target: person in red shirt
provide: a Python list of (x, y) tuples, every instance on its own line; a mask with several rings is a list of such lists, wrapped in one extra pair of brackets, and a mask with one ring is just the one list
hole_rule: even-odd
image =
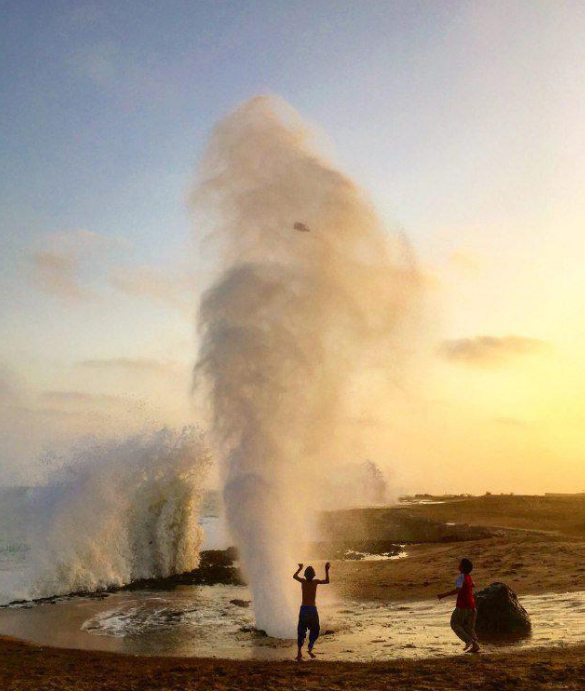
[(470, 574), (473, 568), (472, 562), (465, 557), (460, 563), (459, 568), (460, 574), (456, 581), (455, 589), (438, 595), (439, 600), (450, 596), (457, 595), (456, 607), (452, 615), (450, 624), (453, 631), (465, 643), (464, 652), (479, 653), (480, 649), (475, 631), (477, 612), (476, 604), (473, 592), (475, 585)]

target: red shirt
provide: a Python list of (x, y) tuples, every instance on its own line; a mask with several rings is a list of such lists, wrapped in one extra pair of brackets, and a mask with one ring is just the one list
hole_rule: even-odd
[(464, 609), (476, 609), (476, 604), (473, 592), (475, 585), (473, 580), (469, 574), (460, 574), (460, 575), (456, 582), (456, 586), (459, 590), (456, 603), (456, 607)]

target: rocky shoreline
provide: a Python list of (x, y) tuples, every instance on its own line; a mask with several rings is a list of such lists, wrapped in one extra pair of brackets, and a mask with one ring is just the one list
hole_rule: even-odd
[(237, 563), (237, 554), (235, 548), (229, 548), (225, 550), (208, 550), (201, 553), (200, 564), (198, 568), (188, 572), (164, 577), (144, 579), (137, 579), (127, 584), (119, 586), (115, 585), (96, 591), (81, 591), (30, 600), (16, 600), (0, 607), (31, 606), (38, 604), (49, 604), (79, 597), (94, 599), (103, 599), (116, 592), (139, 590), (152, 590), (169, 591), (181, 586), (206, 585), (246, 585)]
[[(239, 568), (237, 551), (233, 546), (224, 550), (207, 550), (201, 552), (199, 567), (191, 571), (164, 577), (141, 579), (137, 579), (125, 585), (115, 585), (96, 591), (80, 591), (30, 600), (16, 600), (0, 606), (0, 608), (52, 603), (78, 597), (98, 599), (103, 599), (114, 593), (124, 591), (152, 590), (169, 591), (181, 586), (247, 585)], [(311, 552), (316, 559), (349, 560), (358, 560), (368, 555), (380, 555), (384, 558), (400, 554), (402, 546), (386, 541), (363, 541), (352, 541), (332, 543), (319, 542), (312, 545)]]
[[(313, 559), (351, 562), (378, 558), (383, 560), (399, 557), (404, 551), (404, 546), (431, 543), (451, 543), (489, 539), (501, 531), (465, 524), (454, 524), (418, 516), (399, 507), (392, 507), (385, 509), (356, 509), (323, 513), (321, 523), (323, 539), (310, 545), (310, 554)], [(0, 607), (33, 606), (37, 604), (57, 602), (78, 597), (100, 599), (119, 591), (146, 590), (170, 591), (180, 586), (247, 585), (237, 563), (237, 551), (233, 546), (223, 550), (207, 550), (202, 552), (199, 567), (189, 572), (161, 577), (137, 579), (123, 585), (113, 585), (98, 591), (79, 591), (30, 600), (16, 600)]]

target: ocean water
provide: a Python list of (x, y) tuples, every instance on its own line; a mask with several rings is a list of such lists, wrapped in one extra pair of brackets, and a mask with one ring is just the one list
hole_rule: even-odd
[(11, 600), (26, 597), (26, 588), (24, 584), (30, 582), (30, 545), (27, 539), (27, 512), (26, 507), (33, 489), (25, 487), (15, 487), (13, 488), (0, 488), (0, 604), (4, 604)]

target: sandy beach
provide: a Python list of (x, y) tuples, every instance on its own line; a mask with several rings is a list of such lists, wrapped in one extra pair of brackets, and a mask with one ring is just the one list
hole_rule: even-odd
[[(505, 690), (510, 689), (576, 689), (585, 688), (584, 648), (578, 635), (560, 642), (552, 629), (523, 649), (488, 647), (481, 657), (438, 653), (434, 658), (412, 658), (413, 651), (387, 653), (384, 661), (346, 662), (337, 654), (334, 661), (328, 660), (326, 643), (318, 660), (300, 664), (284, 661), (289, 648), (283, 644), (273, 651), (274, 659), (224, 659), (204, 657), (182, 657), (130, 654), (48, 647), (4, 637), (0, 640), (0, 689), (10, 691), (140, 689), (286, 689), (301, 685), (305, 688), (361, 688), (372, 690), (385, 688), (439, 690), (460, 688)], [(474, 573), (479, 589), (496, 580), (507, 582), (521, 597), (538, 597), (554, 611), (561, 606), (572, 608), (574, 635), (585, 626), (583, 607), (571, 604), (569, 594), (584, 590), (585, 541), (579, 532), (585, 499), (580, 495), (562, 498), (526, 498), (514, 503), (505, 497), (440, 500), (444, 503), (362, 511), (361, 521), (389, 521), (385, 512), (421, 515), (452, 525), (457, 516), (462, 523), (495, 527), (493, 536), (478, 540), (405, 545), (407, 558), (387, 560), (335, 561), (333, 567), (336, 596), (363, 602), (365, 606), (387, 605), (387, 618), (397, 617), (396, 604), (432, 601), (436, 592), (448, 585), (458, 559), (465, 554), (477, 564)], [(453, 643), (446, 613), (442, 613), (440, 634), (447, 642)], [(56, 615), (60, 606), (42, 605)], [(23, 616), (35, 615), (35, 609), (23, 612)], [(387, 635), (395, 639), (396, 633), (389, 629)], [(294, 645), (289, 645), (292, 658)]]
[(452, 691), (456, 689), (489, 689), (495, 691), (575, 690), (585, 688), (585, 647), (581, 646), (568, 649), (498, 655), (468, 657), (464, 656), (422, 661), (394, 661), (372, 664), (312, 662), (308, 663), (233, 661), (206, 659), (142, 658), (84, 651), (43, 648), (4, 638), (0, 640), (0, 688), (4, 691), (196, 691), (252, 690), (265, 689), (275, 690), (297, 688), (326, 690), (359, 688), (375, 691), (391, 688), (408, 691)]

